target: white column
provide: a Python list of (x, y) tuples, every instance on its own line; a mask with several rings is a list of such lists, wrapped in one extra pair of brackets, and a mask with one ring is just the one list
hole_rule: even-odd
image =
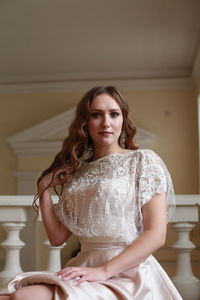
[(181, 223), (175, 223), (171, 225), (173, 229), (177, 232), (177, 241), (171, 246), (176, 250), (177, 254), (177, 260), (176, 271), (175, 275), (172, 279), (178, 290), (182, 296), (184, 300), (198, 300), (200, 296), (200, 283), (198, 279), (194, 276), (192, 270), (190, 256), (191, 258), (191, 251), (196, 247), (189, 239), (189, 235), (190, 231), (194, 228), (195, 224), (187, 223), (179, 222)]
[(60, 270), (61, 268), (61, 249), (67, 244), (65, 243), (60, 246), (51, 246), (51, 245), (47, 239), (44, 243), (48, 248), (47, 268), (47, 271), (54, 272), (56, 272)]
[(22, 272), (20, 261), (20, 250), (24, 247), (25, 243), (21, 241), (19, 236), (20, 232), (24, 227), (26, 223), (18, 223), (20, 222), (11, 223), (5, 222), (0, 225), (7, 231), (7, 238), (3, 243), (2, 241), (1, 245), (5, 250), (5, 265), (3, 270), (0, 274), (0, 283), (3, 284), (9, 280), (14, 276)]
[(20, 239), (19, 235), (21, 231), (25, 226), (27, 221), (27, 211), (28, 207), (30, 207), (32, 202), (33, 196), (13, 196), (10, 195), (6, 196), (0, 196), (0, 223), (1, 227), (7, 231), (7, 237), (5, 241), (1, 245), (5, 250), (5, 263), (3, 271), (0, 274), (0, 284), (5, 282), (18, 273), (22, 272), (21, 266), (20, 255), (20, 250), (24, 247), (24, 243)]

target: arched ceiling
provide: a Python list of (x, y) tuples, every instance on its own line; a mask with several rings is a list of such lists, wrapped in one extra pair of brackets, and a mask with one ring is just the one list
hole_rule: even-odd
[(148, 79), (171, 78), (191, 78), (195, 68), (199, 61), (200, 4), (200, 0), (150, 0), (103, 0), (99, 1), (95, 0), (20, 0), (16, 1), (4, 0), (0, 2), (0, 85), (5, 85), (85, 80), (118, 79)]

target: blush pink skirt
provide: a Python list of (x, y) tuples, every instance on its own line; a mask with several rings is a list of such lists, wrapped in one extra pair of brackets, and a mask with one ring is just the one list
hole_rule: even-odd
[[(53, 273), (42, 271), (21, 273), (12, 279), (1, 289), (0, 294), (10, 294), (22, 287), (37, 284), (50, 284), (55, 285), (55, 300), (107, 300), (160, 300), (179, 300), (183, 299), (180, 295), (170, 279), (166, 273), (154, 257), (150, 256), (143, 262), (137, 266), (110, 278), (106, 281), (90, 282), (86, 282), (74, 286), (75, 280), (64, 281)], [(115, 240), (109, 241), (103, 238), (81, 238), (81, 252), (74, 258), (69, 261), (65, 266), (83, 266), (92, 267), (99, 266), (122, 252), (127, 246), (126, 244)]]

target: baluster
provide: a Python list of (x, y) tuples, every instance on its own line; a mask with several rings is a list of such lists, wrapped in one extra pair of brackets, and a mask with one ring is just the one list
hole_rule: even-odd
[(5, 223), (1, 223), (1, 227), (5, 228), (7, 232), (7, 238), (3, 243), (2, 241), (1, 245), (5, 250), (5, 265), (3, 270), (0, 274), (0, 284), (3, 284), (9, 280), (14, 276), (22, 272), (20, 261), (20, 250), (24, 247), (25, 243), (21, 241), (19, 235), (21, 230), (25, 227), (25, 223), (17, 222), (16, 223), (4, 222)]
[(173, 229), (177, 232), (178, 240), (171, 246), (176, 250), (177, 254), (177, 260), (176, 271), (175, 275), (172, 279), (178, 290), (184, 299), (185, 300), (198, 300), (200, 296), (200, 285), (199, 281), (193, 274), (191, 264), (190, 255), (191, 257), (191, 251), (196, 247), (189, 239), (189, 234), (193, 228), (194, 228), (195, 224), (187, 223), (183, 223), (175, 223), (171, 225)]
[(47, 271), (54, 272), (56, 272), (60, 270), (61, 268), (61, 249), (67, 244), (65, 243), (60, 246), (51, 246), (51, 245), (47, 239), (44, 243), (46, 247), (47, 245), (48, 250), (47, 267)]

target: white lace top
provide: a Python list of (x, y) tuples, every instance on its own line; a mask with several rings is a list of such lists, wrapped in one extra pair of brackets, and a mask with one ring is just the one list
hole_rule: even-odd
[(57, 216), (63, 224), (69, 228), (75, 235), (87, 237), (104, 237), (113, 238), (129, 244), (143, 231), (141, 207), (146, 203), (157, 193), (167, 192), (167, 215), (169, 219), (175, 204), (173, 187), (170, 176), (165, 165), (158, 155), (150, 150), (135, 150), (123, 154), (117, 153), (108, 155), (95, 161), (84, 164), (69, 181), (64, 188), (63, 194), (58, 204), (55, 205), (55, 211)]

